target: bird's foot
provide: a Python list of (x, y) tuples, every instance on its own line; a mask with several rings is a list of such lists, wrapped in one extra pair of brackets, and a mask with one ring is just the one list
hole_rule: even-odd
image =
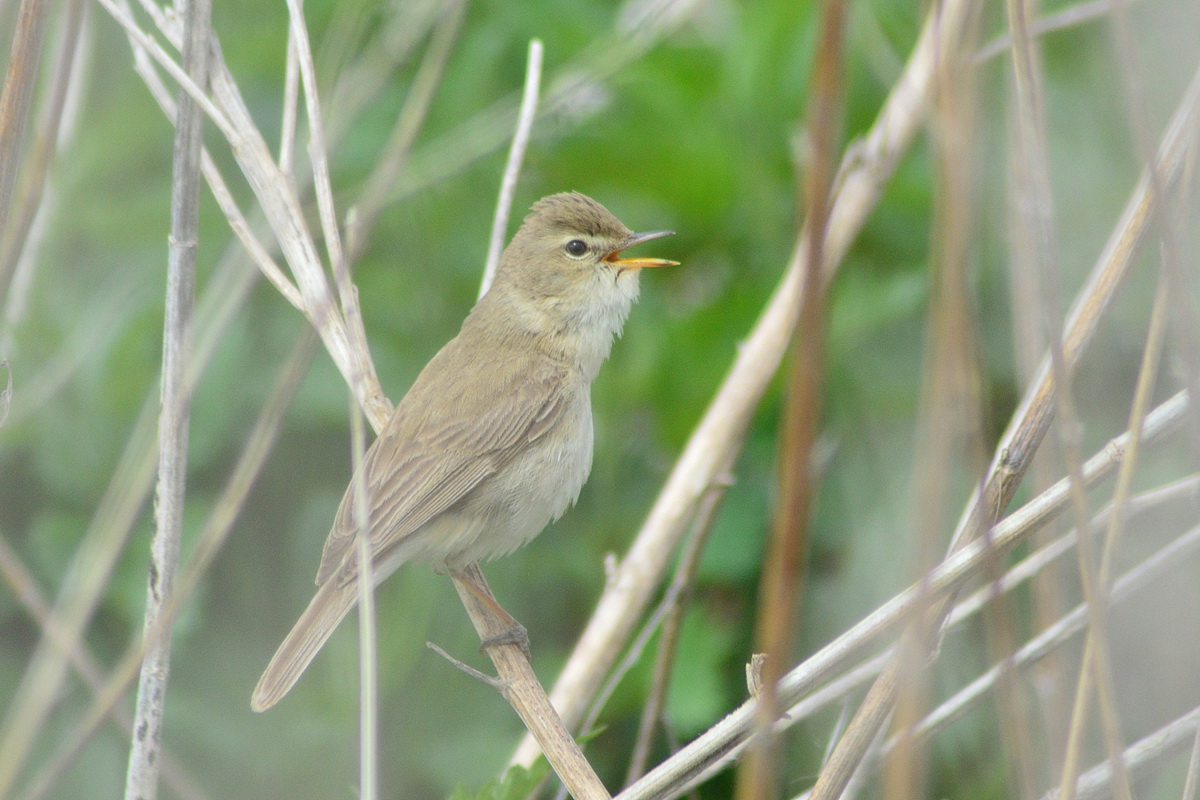
[(528, 661), (530, 657), (529, 639), (527, 629), (520, 623), (506, 613), (508, 617), (508, 628), (483, 639), (479, 649), (481, 653), (485, 653), (490, 647), (514, 645), (519, 647)]

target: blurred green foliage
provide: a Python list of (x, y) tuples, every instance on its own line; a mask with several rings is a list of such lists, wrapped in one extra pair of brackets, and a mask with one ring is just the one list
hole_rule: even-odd
[[(604, 554), (623, 551), (785, 267), (796, 231), (799, 145), (814, 37), (811, 3), (679, 3), (688, 19), (595, 88), (594, 113), (553, 115), (535, 130), (513, 216), (543, 194), (572, 189), (597, 197), (634, 229), (669, 227), (679, 232), (653, 251), (684, 266), (643, 276), (642, 298), (594, 389), (597, 447), (592, 477), (575, 510), (523, 551), (487, 569), (500, 599), (530, 630), (536, 669), (550, 684), (602, 587)], [(115, 25), (96, 8), (78, 131), (56, 168), (53, 211), (27, 308), (7, 341), (16, 389), (13, 413), (0, 435), (0, 527), (46, 592), (55, 592), (115, 470), (140, 409), (157, 401), (172, 132), (129, 67), (129, 50)], [(212, 797), (348, 797), (356, 775), (356, 639), (348, 622), (286, 700), (265, 716), (251, 714), (248, 694), (271, 652), (310, 596), (319, 550), (350, 470), (345, 384), (326, 357), (318, 356), (291, 409), (281, 438), (231, 539), (177, 629), (165, 743)], [(903, 160), (833, 286), (829, 325), (824, 481), (817, 508), (799, 649), (821, 645), (904, 584), (914, 565), (901, 551), (910, 526), (911, 453), (923, 351), (934, 169), (927, 141)], [(432, 186), (408, 191), (385, 210), (355, 271), (374, 359), (393, 402), (458, 325), (475, 298), (508, 132), (486, 156), (458, 164), (438, 145), (466, 121), (519, 91), (529, 37), (545, 42), (547, 85), (578, 56), (596, 65), (640, 32), (621, 28), (641, 2), (473, 3), (411, 160), (415, 175), (449, 172)], [(475, 638), (445, 579), (420, 568), (405, 570), (380, 589), (383, 783), (388, 797), (519, 797), (513, 779), (476, 791), (499, 772), (520, 734), (519, 722), (495, 692), (464, 677), (422, 646), (427, 638), (477, 664)], [(669, 734), (685, 742), (742, 700), (764, 533), (771, 515), (779, 393), (775, 387), (756, 416), (701, 567), (668, 704)], [(1107, 54), (1087, 29), (1047, 40), (1052, 143), (1072, 155), (1062, 159), (1064, 282), (1072, 288), (1094, 258), (1136, 170), (1124, 127), (1075, 125), (1079, 118), (1113, 117), (1114, 98), (1085, 88), (1113, 77)], [(187, 529), (194, 535), (230, 471), (276, 371), (303, 323), (294, 310), (261, 280), (223, 337), (194, 397)], [(971, 255), (992, 425), (1001, 425), (1015, 399), (1004, 263), (1002, 132), (1003, 61), (982, 67), (979, 245)], [(847, 141), (869, 128), (919, 31), (913, 3), (877, 0), (854, 5), (849, 35), (844, 133)], [(285, 4), (217, 3), (213, 20), (228, 62), (269, 142), (277, 138), (286, 26)], [(357, 198), (412, 82), (421, 49), (405, 60), (330, 157), (340, 210)], [(327, 92), (365, 39), (397, 13), (419, 20), (422, 6), (310, 0), (305, 6)], [(106, 664), (139, 632), (150, 514), (145, 507), (87, 639)], [(588, 750), (609, 787), (620, 781), (649, 677), (649, 657), (619, 687)], [(62, 782), (59, 797), (113, 796), (124, 779), (125, 737), (106, 728)], [(0, 593), (0, 698), (12, 695), (39, 632), (8, 592)], [(938, 766), (937, 785), (958, 797), (1004, 797), (997, 775), (968, 766), (994, 743), (968, 735)], [(204, 193), (198, 289), (203, 296), (235, 245), (211, 197)], [(832, 717), (819, 717), (795, 736), (791, 778), (814, 775)], [(89, 697), (73, 680), (37, 751), (64, 737)], [(251, 201), (216, 133), (207, 139), (245, 209)], [(723, 778), (701, 792), (719, 798), (730, 788)]]

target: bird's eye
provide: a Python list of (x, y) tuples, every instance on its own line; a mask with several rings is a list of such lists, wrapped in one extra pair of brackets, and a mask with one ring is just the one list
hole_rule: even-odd
[(578, 258), (584, 255), (588, 252), (588, 245), (583, 240), (577, 239), (571, 239), (565, 246), (566, 251), (570, 256)]

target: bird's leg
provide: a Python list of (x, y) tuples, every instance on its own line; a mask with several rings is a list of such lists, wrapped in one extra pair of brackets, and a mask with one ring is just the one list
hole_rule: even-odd
[(455, 581), (457, 585), (467, 590), (473, 600), (478, 601), (475, 607), (485, 610), (489, 617), (484, 628), (476, 626), (481, 638), (480, 650), (484, 651), (492, 647), (507, 645), (517, 645), (528, 659), (530, 655), (527, 629), (500, 605), (476, 566), (464, 570), (448, 569), (450, 575)]

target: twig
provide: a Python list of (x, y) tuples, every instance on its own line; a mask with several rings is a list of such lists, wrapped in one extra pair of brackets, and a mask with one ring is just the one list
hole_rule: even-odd
[[(1087, 628), (1087, 614), (1085, 604), (1080, 604), (1023, 645), (1004, 663), (996, 664), (945, 701), (914, 726), (911, 735), (923, 741), (943, 730), (985, 699), (988, 693), (998, 686), (1003, 671), (1034, 665), (1071, 639), (1076, 634)], [(1128, 570), (1114, 583), (1112, 597), (1117, 603), (1158, 577), (1160, 573), (1177, 566), (1200, 547), (1200, 528), (1193, 528)], [(857, 682), (851, 682), (848, 675), (806, 699), (802, 705), (789, 710), (789, 716), (803, 718), (851, 689), (865, 678), (860, 675)], [(982, 592), (958, 605), (951, 616), (951, 624), (957, 624), (977, 612), (982, 604), (977, 599)], [(851, 674), (881, 670), (890, 655), (890, 651), (862, 664)], [(899, 736), (893, 736), (880, 751), (865, 760), (874, 760), (895, 749)], [(1012, 583), (1013, 570), (1003, 580), (1007, 589)], [(812, 793), (803, 793), (797, 800), (807, 800)], [(1068, 537), (1073, 544), (1076, 537), (1072, 534)], [(826, 691), (836, 686), (837, 692)]]
[(284, 174), (293, 174), (299, 95), (299, 64), (293, 32), (289, 25), (285, 69), (278, 163)]
[[(153, 800), (157, 797), (162, 728), (170, 666), (171, 640), (169, 627), (162, 623), (163, 605), (174, 588), (182, 533), (187, 467), (188, 437), (191, 396), (186, 379), (192, 348), (192, 323), (199, 228), (200, 159), (203, 116), (195, 103), (184, 94), (178, 102), (173, 167), (170, 242), (162, 367), (162, 406), (159, 422), (158, 482), (155, 494), (155, 528), (152, 540), (144, 634), (148, 639), (153, 631), (163, 632), (147, 645), (139, 680), (132, 742), (125, 785), (125, 800)], [(189, 0), (184, 15), (183, 65), (197, 85), (205, 85), (211, 6), (209, 0)]]
[(503, 691), (505, 682), (500, 679), (483, 673), (451, 655), (441, 647), (431, 641), (427, 641), (426, 646), (442, 657), (465, 674), (498, 691)]
[[(32, 100), (45, 33), (45, 23), (49, 2), (45, 0), (22, 0), (18, 13), (3, 92), (0, 96), (0, 221), (0, 236), (12, 218), (11, 210), (18, 174), (24, 155), (22, 151), (25, 132), (28, 125)], [(4, 297), (11, 272), (0, 271), (0, 298)]]
[[(159, 42), (140, 28), (127, 7), (119, 0), (98, 0), (114, 20), (125, 30), (126, 34), (148, 53), (152, 59), (168, 72), (181, 88), (205, 113), (219, 130), (229, 139), (234, 142), (240, 141), (240, 137), (227, 116), (221, 111), (178, 63), (170, 56)], [(214, 67), (210, 57), (210, 69)]]
[(765, 655), (757, 714), (757, 740), (738, 772), (735, 796), (741, 800), (768, 800), (777, 796), (780, 786), (778, 747), (770, 733), (779, 710), (776, 685), (792, 658), (793, 634), (811, 522), (810, 518), (819, 480), (814, 450), (821, 431), (824, 382), (827, 303), (823, 287), (826, 229), (830, 213), (830, 196), (839, 150), (844, 38), (847, 4), (841, 0), (825, 0), (821, 4), (818, 41), (807, 123), (810, 156), (804, 164), (803, 205), (807, 235), (799, 314), (792, 336), (792, 359), (778, 455), (779, 494), (765, 551), (757, 607), (754, 638), (756, 652)]
[(366, 341), (361, 325), (361, 314), (357, 314), (357, 307), (342, 246), (333, 200), (328, 164), (328, 157), (314, 63), (306, 25), (300, 0), (287, 0), (290, 21), (288, 41), (293, 43), (298, 59), (309, 128), (309, 157), (313, 173), (313, 184), (325, 243), (346, 323), (351, 349), (361, 352), (366, 350)]
[[(978, 332), (972, 316), (970, 271), (975, 195), (972, 185), (972, 161), (975, 139), (973, 107), (977, 100), (973, 76), (964, 56), (975, 40), (976, 24), (968, 24), (959, 38), (937, 54), (930, 143), (935, 155), (933, 226), (930, 233), (929, 302), (925, 326), (927, 342), (922, 364), (912, 482), (913, 508), (907, 540), (919, 575), (936, 565), (950, 510), (950, 492), (956, 467), (975, 473), (982, 461), (986, 407), (979, 393)], [(923, 596), (911, 626), (897, 646), (894, 666), (896, 699), (887, 726), (901, 732), (897, 748), (885, 764), (881, 780), (883, 799), (894, 800), (924, 795), (926, 753), (922, 743), (904, 733), (924, 713), (931, 696), (927, 654), (936, 637), (934, 604)], [(994, 641), (1004, 630), (1003, 622), (984, 620), (987, 641)], [(864, 752), (875, 750), (883, 729), (863, 734)], [(843, 754), (836, 744), (821, 772), (832, 768)], [(850, 772), (847, 783), (867, 772), (860, 765)], [(993, 557), (983, 568), (991, 574), (999, 568)], [(845, 729), (853, 731), (854, 720)]]
[(1188, 769), (1182, 794), (1182, 800), (1195, 800), (1200, 794), (1200, 725), (1197, 725), (1197, 729), (1193, 739), (1193, 744), (1188, 763)]
[(359, 793), (363, 800), (375, 800), (378, 796), (378, 732), (377, 727), (378, 705), (378, 680), (373, 567), (369, 537), (370, 525), (370, 514), (365, 473), (362, 469), (365, 441), (361, 410), (351, 392), (350, 399), (350, 411), (353, 472), (354, 512), (358, 566), (359, 661), (360, 695), (359, 729), (360, 737), (360, 774)]
[[(23, 180), (24, 188), (18, 201), (11, 197), (8, 209), (0, 203), (0, 297), (7, 313), (0, 316), (8, 327), (16, 321), (10, 311), (17, 305), (9, 294), (17, 285), (16, 270), (29, 239), (35, 219), (42, 210), (42, 200), (48, 181), (53, 156), (62, 144), (63, 127), (71, 127), (64, 114), (69, 93), (81, 82), (82, 71), (76, 69), (76, 57), (82, 48), (86, 4), (74, 0), (66, 4), (58, 36), (57, 55), (48, 95), (38, 125), (39, 129), (34, 137), (28, 152), (23, 156), (24, 170)], [(20, 124), (13, 122), (15, 130), (7, 132), (8, 137), (20, 137)], [(5, 120), (0, 116), (0, 129), (4, 128)], [(0, 174), (6, 171), (0, 163)], [(0, 141), (6, 137), (0, 132)]]
[[(1038, 286), (1038, 312), (1049, 354), (1050, 376), (1054, 386), (1054, 408), (1060, 447), (1066, 463), (1076, 527), (1082, 531), (1089, 528), (1089, 513), (1082, 483), (1081, 428), (1072, 386), (1071, 367), (1063, 348), (1063, 328), (1059, 320), (1061, 290), (1057, 276), (1058, 257), (1052, 193), (1049, 183), (1049, 159), (1046, 139), (1041, 69), (1029, 30), (1029, 18), (1035, 6), (1031, 0), (1007, 0), (1007, 17), (1012, 35), (1013, 75), (1016, 115), (1017, 155), (1024, 168), (1017, 171), (1023, 183), (1017, 187), (1022, 203), (1029, 207), (1034, 245), (1031, 250)], [(1077, 549), (1079, 570), (1090, 621), (1090, 639), (1094, 644), (1081, 664), (1081, 672), (1090, 672), (1094, 678), (1105, 735), (1104, 740), (1117, 778), (1118, 800), (1132, 800), (1121, 757), (1122, 744), (1107, 640), (1107, 587), (1095, 575), (1096, 565), (1089, 536), (1081, 536)], [(1075, 755), (1088, 694), (1087, 682), (1080, 676), (1062, 773), (1062, 785), (1068, 794), (1073, 786)]]
[(498, 265), (506, 234), (508, 220), (522, 163), (537, 109), (542, 67), (543, 47), (541, 41), (537, 38), (530, 40), (525, 79), (518, 115), (516, 131), (510, 148), (503, 175), (491, 232), (479, 296), (482, 297), (490, 286)]
[[(1122, 755), (1122, 760), (1127, 763), (1131, 772), (1136, 776), (1155, 764), (1187, 747), (1190, 741), (1200, 734), (1200, 708), (1191, 711), (1127, 748)], [(1078, 778), (1076, 797), (1080, 800), (1089, 800), (1111, 794), (1111, 762), (1107, 762), (1089, 770)], [(1060, 793), (1056, 791), (1045, 794), (1042, 800), (1058, 800)]]
[[(645, 773), (656, 728), (665, 705), (677, 648), (696, 574), (718, 510), (731, 480), (727, 479), (714, 485), (700, 507), (691, 534), (686, 542), (675, 574), (663, 600), (662, 609), (662, 632), (654, 664), (650, 689), (644, 705), (625, 781), (626, 786), (632, 784)], [(628, 671), (617, 669), (609, 682)], [(590, 728), (592, 723), (590, 719), (584, 729)], [(732, 463), (726, 465), (726, 470), (731, 469)]]
[[(1053, 621), (1034, 639), (1024, 645), (1002, 664), (998, 664), (943, 703), (913, 727), (912, 735), (923, 739), (930, 737), (979, 702), (1000, 679), (1002, 671), (1039, 663), (1086, 626), (1085, 609), (1081, 606)], [(1046, 566), (1070, 551), (1076, 544), (1077, 532), (1073, 530), (1055, 539), (1015, 565), (996, 581), (982, 588), (956, 605), (947, 622), (947, 628), (958, 626), (970, 620), (998, 596), (1007, 593), (1043, 571)], [(847, 670), (787, 709), (786, 716), (776, 727), (791, 726), (850, 694), (882, 671), (894, 656), (894, 649), (890, 648)], [(1144, 585), (1162, 570), (1175, 566), (1200, 544), (1200, 530), (1194, 530), (1170, 542), (1140, 564), (1130, 569), (1119, 579), (1114, 596), (1119, 600)], [(1200, 475), (1141, 494), (1131, 503), (1131, 508), (1151, 510), (1170, 500), (1191, 499), (1200, 485)], [(738, 755), (741, 747), (735, 747), (719, 759), (710, 761), (702, 772), (689, 780), (690, 787), (701, 783)], [(1099, 514), (1090, 535), (1100, 534), (1099, 520), (1111, 512), (1111, 506)], [(876, 761), (880, 753), (870, 751), (865, 761)], [(810, 797), (806, 791), (799, 800)]]
[[(1169, 280), (1165, 268), (1160, 271), (1158, 288), (1150, 318), (1150, 325), (1130, 415), (1131, 447), (1118, 473), (1113, 502), (1115, 510), (1110, 519), (1096, 578), (1098, 591), (1106, 591), (1116, 549), (1123, 528), (1125, 507), (1139, 457), (1140, 429), (1158, 373), (1158, 366), (1165, 337)], [(1086, 715), (1086, 702), (1098, 677), (1095, 672), (1096, 659), (1104, 655), (1096, 649), (1103, 645), (1089, 633), (1083, 653), (1064, 759), (1060, 791), (1066, 799), (1073, 796), (1078, 761), (1082, 744), (1082, 728)], [(1114, 768), (1119, 790), (1124, 777), (1123, 768), (1119, 764)]]
[[(1029, 36), (1038, 37), (1100, 18), (1110, 13), (1119, 2), (1132, 4), (1141, 0), (1090, 0), (1069, 6), (1040, 18), (1028, 26)], [(976, 65), (980, 64), (1000, 55), (1012, 46), (1012, 36), (1006, 33), (999, 36), (991, 42), (977, 51), (973, 60)]]
[(407, 97), (376, 167), (356, 202), (349, 211), (347, 223), (350, 259), (354, 260), (365, 247), (367, 238), (366, 231), (370, 230), (384, 207), (391, 201), (394, 188), (406, 166), (413, 145), (426, 117), (464, 20), (467, 0), (453, 0), (444, 6), (432, 40), (426, 51)]
[[(1114, 602), (1121, 600), (1159, 575), (1163, 571), (1179, 565), (1200, 546), (1200, 528), (1193, 528), (1129, 569), (1113, 584), (1111, 593)], [(933, 711), (914, 728), (914, 734), (926, 739), (960, 717), (998, 683), (1001, 673), (1009, 666), (1002, 662), (993, 666)], [(1081, 603), (1047, 628), (1022, 645), (1011, 657), (1011, 666), (1016, 669), (1035, 663), (1087, 627), (1087, 604)], [(978, 607), (978, 601), (960, 603), (953, 616), (958, 620)], [(1071, 540), (1077, 543), (1079, 536), (1071, 536)]]
[[(286, 300), (299, 310), (304, 310), (304, 302), (296, 286), (288, 279), (256, 235), (237, 205), (227, 184), (212, 159), (207, 149), (202, 147), (201, 162), (201, 171), (229, 226), (252, 259), (264, 275)], [(134, 52), (134, 69), (143, 79), (148, 89), (166, 116), (173, 120), (176, 116), (176, 104), (165, 84), (154, 68), (148, 54), (131, 37), (130, 44)]]
[[(1077, 529), (1088, 529), (1089, 512), (1082, 482), (1081, 426), (1072, 385), (1072, 362), (1068, 360), (1063, 343), (1063, 327), (1059, 321), (1060, 286), (1057, 276), (1058, 258), (1046, 138), (1040, 69), (1028, 30), (1028, 15), (1034, 4), (1029, 0), (1008, 0), (1008, 23), (1013, 36), (1013, 57), (1019, 150), (1028, 167), (1020, 173), (1027, 183), (1021, 188), (1023, 202), (1032, 205), (1036, 246), (1034, 250), (1040, 281), (1040, 317), (1049, 348), (1050, 378), (1054, 386), (1053, 399), (1059, 442), (1071, 483), (1072, 506)], [(1121, 753), (1123, 748), (1107, 634), (1107, 587), (1098, 575), (1090, 537), (1081, 535), (1077, 549), (1079, 572), (1089, 617), (1089, 646), (1081, 663), (1060, 785), (1068, 800), (1072, 797), (1078, 753), (1091, 685), (1082, 675), (1091, 673), (1097, 697), (1106, 749), (1112, 764), (1118, 800), (1133, 800)], [(1159, 196), (1161, 187), (1154, 164), (1147, 164), (1153, 196)]]

